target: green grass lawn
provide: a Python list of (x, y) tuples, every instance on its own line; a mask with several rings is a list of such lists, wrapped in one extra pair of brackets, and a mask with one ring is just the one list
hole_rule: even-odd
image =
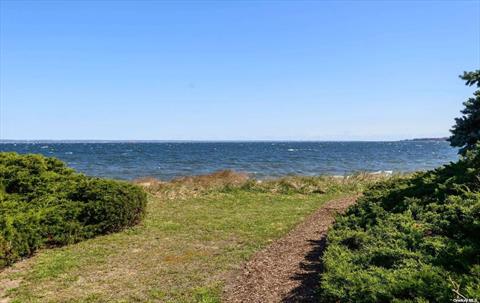
[(223, 284), (228, 275), (252, 254), (286, 233), (306, 216), (330, 199), (358, 192), (358, 186), (337, 186), (334, 190), (323, 193), (283, 193), (241, 188), (210, 191), (189, 198), (173, 199), (150, 195), (146, 218), (140, 225), (118, 233), (102, 236), (65, 247), (41, 250), (31, 258), (16, 264), (0, 274), (0, 281), (19, 281), (18, 287), (8, 290), (8, 296), (14, 302), (219, 302)]

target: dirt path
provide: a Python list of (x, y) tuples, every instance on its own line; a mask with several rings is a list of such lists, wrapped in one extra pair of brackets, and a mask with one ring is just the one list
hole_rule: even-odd
[(342, 212), (356, 201), (356, 196), (329, 201), (283, 238), (279, 239), (263, 250), (255, 254), (239, 271), (235, 277), (227, 281), (224, 294), (224, 301), (229, 303), (244, 302), (315, 302), (315, 291), (318, 286), (321, 267), (320, 258), (324, 249), (326, 232), (333, 222), (335, 213)]

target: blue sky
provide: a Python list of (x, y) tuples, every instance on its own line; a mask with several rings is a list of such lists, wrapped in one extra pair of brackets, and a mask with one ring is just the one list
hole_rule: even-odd
[(446, 136), (464, 101), (473, 92), (457, 77), (460, 73), (480, 67), (480, 1), (239, 1), (181, 2), (147, 1), (4, 1), (0, 2), (0, 139), (252, 140), (391, 140), (416, 137)]

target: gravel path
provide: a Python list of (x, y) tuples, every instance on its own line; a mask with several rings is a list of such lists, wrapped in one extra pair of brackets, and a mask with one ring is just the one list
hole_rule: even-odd
[(329, 201), (284, 237), (276, 241), (263, 250), (255, 254), (226, 284), (223, 301), (231, 303), (244, 302), (315, 302), (315, 292), (319, 282), (319, 274), (322, 265), (320, 261), (325, 245), (325, 236), (328, 229), (333, 223), (335, 214), (344, 211), (356, 201), (356, 197), (348, 197)]

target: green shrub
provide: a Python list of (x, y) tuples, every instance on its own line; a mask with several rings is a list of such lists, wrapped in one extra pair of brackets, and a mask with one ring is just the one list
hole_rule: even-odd
[(90, 177), (77, 173), (58, 160), (37, 155), (19, 155), (15, 153), (0, 153), (0, 268), (10, 264), (22, 257), (29, 256), (40, 247), (61, 245), (72, 243), (98, 235), (118, 231), (126, 227), (136, 224), (144, 215), (146, 203), (146, 195), (141, 188), (125, 182), (101, 179)]
[(322, 276), (320, 296), (322, 302), (450, 302), (460, 294), (468, 298), (480, 299), (480, 145), (476, 149), (469, 151), (465, 157), (459, 161), (435, 170), (416, 174), (408, 178), (387, 180), (373, 185), (355, 205), (339, 218), (327, 237), (328, 246), (323, 258), (325, 271)]

